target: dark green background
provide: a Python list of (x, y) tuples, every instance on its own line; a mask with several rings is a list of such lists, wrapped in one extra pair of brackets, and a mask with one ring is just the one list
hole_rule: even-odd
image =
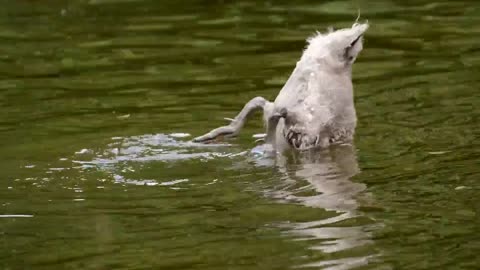
[[(0, 269), (288, 269), (301, 266), (311, 269), (478, 269), (480, 262), (479, 136), (480, 96), (480, 1), (365, 1), (175, 1), (95, 0), (50, 1), (2, 0), (0, 16)], [(322, 173), (304, 174), (300, 165), (272, 166), (273, 161), (249, 152), (255, 145), (252, 134), (264, 132), (259, 114), (249, 123), (239, 138), (229, 141), (232, 145), (199, 146), (188, 143), (188, 138), (173, 138), (172, 133), (200, 134), (225, 122), (222, 117), (233, 117), (248, 99), (260, 95), (273, 100), (291, 72), (305, 45), (305, 39), (316, 31), (352, 25), (359, 9), (371, 25), (353, 74), (359, 124), (356, 136), (356, 154), (361, 172), (350, 178), (334, 172), (328, 162), (315, 164)], [(341, 206), (344, 201), (354, 208)]]

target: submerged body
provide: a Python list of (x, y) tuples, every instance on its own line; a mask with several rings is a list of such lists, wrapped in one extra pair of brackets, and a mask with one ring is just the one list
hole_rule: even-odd
[(261, 97), (257, 97), (248, 102), (240, 113), (229, 125), (215, 129), (205, 135), (195, 138), (194, 141), (207, 141), (222, 135), (232, 136), (238, 134), (249, 113), (256, 109), (264, 109), (264, 119), (267, 129), (266, 142), (273, 145), (275, 149), (281, 150), (290, 147), (300, 150), (304, 150), (316, 147), (326, 147), (333, 143), (346, 142), (352, 142), (356, 124), (356, 114), (354, 104), (351, 76), (352, 64), (363, 47), (362, 40), (363, 33), (367, 30), (369, 24), (354, 24), (351, 28), (347, 28), (325, 34), (318, 34), (308, 40), (309, 44), (288, 80), (273, 103)]

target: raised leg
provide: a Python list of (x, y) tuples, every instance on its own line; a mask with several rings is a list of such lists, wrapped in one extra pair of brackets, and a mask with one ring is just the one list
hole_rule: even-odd
[(235, 136), (238, 134), (245, 123), (248, 117), (252, 112), (260, 109), (264, 109), (266, 105), (271, 106), (273, 104), (262, 97), (255, 97), (245, 104), (245, 105), (239, 114), (233, 119), (231, 121), (229, 125), (224, 126), (214, 129), (207, 133), (201, 136), (197, 137), (192, 140), (195, 142), (203, 142), (212, 140), (220, 136), (229, 136), (227, 137)]

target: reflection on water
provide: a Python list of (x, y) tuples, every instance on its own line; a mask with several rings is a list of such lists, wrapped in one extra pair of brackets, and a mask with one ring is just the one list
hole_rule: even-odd
[[(338, 145), (326, 150), (314, 150), (303, 153), (294, 153), (288, 156), (281, 155), (275, 156), (261, 151), (263, 145), (248, 151), (235, 152), (235, 147), (229, 144), (200, 144), (178, 139), (176, 135), (155, 134), (122, 138), (112, 138), (113, 142), (109, 143), (104, 150), (99, 153), (92, 151), (78, 151), (75, 156), (83, 158), (72, 162), (80, 164), (80, 170), (100, 170), (109, 174), (114, 183), (150, 186), (165, 186), (173, 190), (190, 189), (199, 184), (187, 178), (164, 180), (137, 178), (141, 175), (148, 175), (148, 169), (154, 167), (158, 162), (174, 164), (182, 161), (195, 160), (202, 162), (221, 159), (234, 161), (232, 170), (240, 170), (247, 167), (246, 162), (253, 162), (258, 166), (277, 170), (280, 174), (279, 182), (274, 190), (255, 190), (270, 198), (325, 210), (334, 213), (325, 218), (303, 222), (280, 223), (279, 228), (286, 230), (284, 235), (290, 235), (296, 241), (306, 241), (310, 249), (320, 251), (324, 254), (335, 254), (360, 248), (366, 249), (373, 244), (372, 233), (378, 226), (356, 210), (360, 205), (359, 199), (367, 200), (366, 184), (354, 182), (351, 178), (359, 172), (355, 146), (349, 145)], [(325, 269), (351, 269), (365, 264), (378, 255), (366, 250), (354, 257), (325, 260), (303, 264), (302, 267), (328, 267)], [(217, 178), (204, 184), (205, 186), (217, 183)], [(363, 219), (359, 224), (346, 226), (343, 224), (355, 223)]]
[[(285, 180), (294, 184), (299, 181), (293, 179), (301, 179), (307, 182), (306, 186), (297, 187), (296, 190), (287, 196), (296, 200), (307, 206), (313, 207), (317, 207), (329, 210), (345, 212), (353, 212), (358, 206), (355, 196), (366, 189), (366, 184), (352, 182), (351, 178), (359, 172), (358, 164), (354, 147), (350, 145), (339, 145), (323, 151), (316, 151), (298, 154), (288, 160), (284, 157), (279, 159), (278, 166), (285, 176)], [(295, 192), (304, 192), (310, 190), (314, 190), (318, 195), (309, 196), (295, 195)]]
[[(273, 190), (269, 195), (279, 199), (296, 202), (306, 206), (318, 208), (336, 212), (334, 216), (320, 220), (288, 224), (292, 233), (302, 241), (308, 241), (312, 244), (311, 248), (327, 254), (333, 254), (372, 244), (372, 231), (379, 225), (368, 222), (364, 224), (345, 226), (350, 221), (362, 219), (362, 215), (356, 210), (360, 205), (359, 201), (360, 196), (365, 200), (365, 192), (367, 188), (366, 184), (354, 182), (351, 178), (359, 172), (355, 146), (344, 144), (335, 146), (325, 150), (314, 150), (303, 153), (295, 153), (291, 156), (278, 156), (277, 167), (282, 173), (282, 190)], [(328, 266), (328, 269), (349, 269), (367, 264), (372, 255), (368, 251), (364, 256), (321, 261), (307, 264), (306, 266)]]

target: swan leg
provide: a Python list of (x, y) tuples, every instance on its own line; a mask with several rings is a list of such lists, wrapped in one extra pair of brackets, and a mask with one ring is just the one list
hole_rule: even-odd
[(262, 97), (255, 97), (245, 104), (243, 108), (237, 116), (233, 119), (231, 119), (230, 125), (223, 126), (216, 128), (205, 134), (197, 137), (193, 139), (193, 142), (205, 142), (213, 140), (221, 136), (232, 137), (238, 135), (241, 129), (247, 120), (248, 116), (253, 112), (260, 109), (264, 110), (266, 106), (273, 108), (273, 103), (268, 101)]

